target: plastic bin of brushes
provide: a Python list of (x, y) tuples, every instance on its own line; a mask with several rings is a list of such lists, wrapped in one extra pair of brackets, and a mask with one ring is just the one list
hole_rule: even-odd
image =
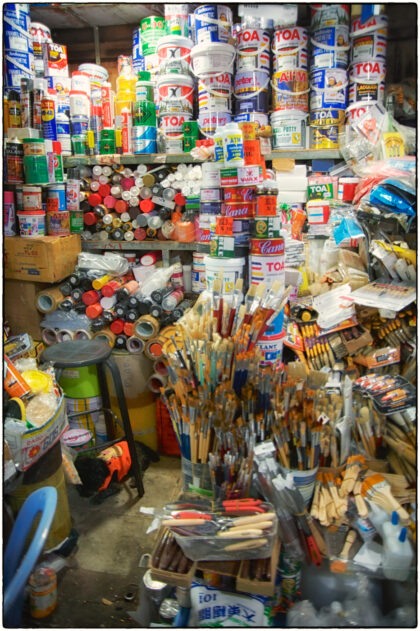
[[(193, 561), (231, 561), (268, 558), (272, 555), (274, 544), (277, 538), (278, 520), (275, 513), (269, 528), (263, 528), (263, 535), (247, 536), (220, 536), (220, 530), (216, 532), (214, 521), (207, 521), (203, 534), (182, 535), (174, 532), (175, 539), (187, 557)], [(210, 514), (214, 520), (217, 517), (226, 518), (226, 516), (215, 513)], [(257, 528), (257, 524), (248, 527), (252, 529)], [(270, 506), (269, 511), (275, 512)], [(214, 523), (214, 532), (211, 531)]]
[(213, 496), (212, 484), (209, 465), (206, 463), (194, 463), (182, 456), (181, 460), (182, 482), (182, 487), (183, 491), (187, 491), (202, 495), (209, 497)]

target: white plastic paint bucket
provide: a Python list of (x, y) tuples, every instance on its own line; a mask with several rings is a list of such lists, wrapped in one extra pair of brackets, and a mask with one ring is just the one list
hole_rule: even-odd
[(183, 123), (192, 119), (192, 112), (180, 112), (178, 113), (166, 114), (160, 117), (160, 132), (164, 138), (165, 152), (168, 153), (182, 153), (183, 149)]
[(227, 294), (233, 293), (235, 284), (238, 278), (243, 278), (243, 274), (245, 263), (245, 258), (220, 258), (205, 256), (204, 260), (206, 277), (206, 287), (210, 290), (215, 279), (222, 279), (222, 293)]
[(276, 29), (273, 38), (272, 48), (273, 56), (273, 72), (277, 72), (281, 70), (287, 70), (295, 68), (307, 69), (308, 60), (307, 45), (308, 39), (307, 30), (301, 27), (294, 26), (290, 27)]
[(282, 360), (282, 356), (285, 336), (285, 332), (278, 335), (265, 335), (259, 340), (257, 344), (263, 357), (259, 364), (263, 365), (280, 364)]
[(200, 114), (204, 110), (214, 112), (231, 112), (232, 82), (232, 73), (225, 72), (218, 75), (204, 78), (198, 81), (198, 102)]
[(295, 110), (299, 110), (304, 112), (308, 112), (308, 93), (309, 89), (308, 82), (308, 74), (306, 70), (298, 69), (282, 71), (273, 74), (272, 86), (273, 90), (272, 106), (274, 111)]
[(198, 122), (201, 133), (205, 136), (212, 136), (215, 134), (217, 127), (223, 127), (230, 122), (231, 122), (232, 118), (230, 112), (206, 112), (208, 111), (200, 112), (198, 118)]
[(193, 254), (192, 277), (192, 291), (195, 293), (200, 293), (206, 289), (206, 270), (204, 261), (205, 255), (201, 253), (195, 252)]
[(287, 149), (302, 149), (306, 148), (306, 120), (308, 115), (300, 111), (278, 111), (271, 114), (272, 140), (272, 150)]
[(311, 64), (311, 69), (326, 68), (341, 68), (346, 69), (348, 64), (349, 38), (349, 26), (341, 25), (339, 26), (333, 26), (322, 28), (313, 32), (311, 40), (312, 45)]
[(269, 32), (258, 28), (245, 28), (239, 31), (237, 38), (237, 71), (248, 70), (264, 70), (270, 73), (270, 36)]
[(195, 36), (197, 44), (213, 42), (227, 42), (230, 38), (232, 34), (232, 12), (230, 8), (224, 5), (201, 5), (194, 11), (195, 31)]
[(338, 68), (329, 68), (327, 69), (321, 69), (313, 70), (310, 74), (310, 85), (311, 89), (310, 98), (310, 108), (311, 110), (332, 108), (346, 110), (348, 95), (348, 79), (346, 70)]
[(184, 75), (176, 73), (170, 73), (157, 77), (157, 85), (159, 104), (159, 112), (160, 116), (166, 114), (177, 112), (188, 112), (192, 113), (193, 109), (193, 101), (194, 83), (193, 78), (189, 75)]
[(349, 76), (350, 81), (349, 94), (349, 104), (360, 102), (369, 101), (383, 102), (385, 91), (385, 83), (386, 67), (383, 61), (376, 60), (372, 61), (356, 62), (351, 64)]
[(266, 284), (269, 289), (275, 281), (280, 281), (284, 289), (285, 277), (285, 263), (284, 248), (283, 252), (272, 256), (249, 254), (249, 276), (250, 284), (259, 284), (262, 282), (266, 283)]
[(386, 56), (388, 17), (385, 15), (372, 15), (369, 19), (362, 23), (360, 16), (352, 21), (350, 37), (351, 39), (351, 58), (352, 62), (380, 60), (385, 60)]
[(311, 31), (324, 27), (334, 26), (342, 24), (349, 25), (350, 8), (348, 4), (311, 4)]
[(199, 44), (191, 49), (191, 60), (193, 72), (200, 78), (208, 76), (215, 76), (224, 73), (232, 73), (233, 69), (236, 52), (234, 47), (229, 44), (213, 42), (207, 43)]
[(78, 92), (83, 92), (89, 96), (90, 94), (90, 80), (89, 75), (85, 72), (77, 71), (73, 71), (71, 77), (71, 90)]
[(356, 120), (362, 116), (373, 106), (378, 102), (372, 101), (360, 102), (360, 101), (350, 105), (346, 110), (345, 114), (346, 118), (346, 123), (348, 124)]
[(234, 85), (234, 90), (236, 101), (236, 113), (239, 114), (243, 112), (261, 112), (266, 113), (268, 110), (268, 96), (270, 81), (270, 75), (264, 71), (254, 70), (249, 71), (238, 71), (235, 76)]
[(242, 112), (241, 114), (235, 115), (234, 120), (236, 122), (250, 122), (255, 123), (259, 127), (264, 127), (268, 125), (268, 114), (260, 112)]
[(18, 214), (20, 237), (33, 238), (45, 236), (46, 232), (46, 213), (41, 210), (37, 210), (33, 211), (16, 213)]
[(159, 72), (162, 73), (170, 72), (189, 73), (190, 55), (193, 43), (189, 38), (178, 35), (168, 35), (159, 40), (157, 47), (157, 52), (159, 60)]

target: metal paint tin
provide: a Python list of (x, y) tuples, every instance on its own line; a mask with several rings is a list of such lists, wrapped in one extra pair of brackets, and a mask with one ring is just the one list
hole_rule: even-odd
[(275, 111), (271, 116), (272, 137), (271, 140), (273, 150), (284, 149), (302, 149), (306, 148), (306, 120), (308, 115), (305, 112), (289, 110), (290, 111)]
[(163, 17), (159, 16), (149, 16), (149, 17), (142, 19), (140, 23), (142, 56), (145, 56), (155, 54), (158, 42), (165, 34), (165, 21)]
[(228, 217), (232, 217), (236, 219), (247, 219), (252, 218), (255, 214), (255, 202), (243, 202), (241, 203), (224, 203), (222, 207), (222, 214)]
[(385, 80), (386, 70), (385, 61), (374, 61), (356, 62), (351, 64), (349, 76), (350, 77), (349, 100), (349, 104), (352, 104), (367, 101), (372, 101), (383, 102), (385, 91)]
[(276, 29), (273, 38), (272, 46), (273, 56), (273, 71), (276, 72), (296, 68), (307, 69), (308, 61), (308, 56), (307, 47), (308, 37), (307, 30), (301, 27), (292, 26), (290, 27)]
[(341, 109), (327, 108), (329, 109), (325, 109), (317, 110), (315, 109), (311, 110), (309, 117), (309, 123), (311, 126), (320, 127), (340, 125), (344, 123), (345, 112)]
[(256, 198), (256, 189), (253, 187), (235, 187), (229, 188), (223, 188), (224, 200), (225, 202), (231, 204), (239, 203), (240, 204), (252, 202), (255, 202)]
[(260, 239), (276, 239), (281, 237), (280, 233), (281, 227), (281, 218), (276, 216), (277, 217), (260, 217), (251, 222), (251, 233), (253, 238)]
[(382, 15), (372, 15), (369, 19), (362, 23), (360, 16), (352, 21), (350, 37), (351, 39), (351, 58), (352, 62), (381, 60), (385, 61), (386, 57), (387, 36), (388, 24), (388, 16)]
[(57, 126), (55, 106), (55, 100), (48, 98), (43, 98), (41, 104), (41, 113), (42, 129), (43, 135), (45, 139), (53, 140), (57, 140)]
[(310, 126), (310, 141), (311, 149), (339, 149), (339, 134), (341, 129), (339, 125), (335, 125), (331, 126), (327, 126), (321, 127)]
[(228, 6), (222, 5), (203, 5), (194, 10), (195, 32), (195, 40), (197, 44), (216, 42), (228, 42), (232, 34), (232, 11)]
[(47, 234), (53, 236), (64, 236), (70, 234), (70, 215), (69, 211), (47, 211), (46, 217), (47, 225)]
[(320, 110), (333, 108), (338, 109), (345, 110), (347, 105), (348, 93), (348, 86), (347, 71), (339, 68), (331, 68), (327, 69), (321, 69), (313, 70), (310, 75), (310, 84), (311, 88), (310, 99), (310, 111), (318, 109)]
[(216, 215), (221, 214), (222, 207), (222, 203), (220, 201), (216, 201), (214, 202), (200, 202), (200, 213), (210, 215)]
[(220, 202), (222, 197), (220, 188), (202, 188), (200, 191), (200, 203), (216, 202), (216, 203)]
[(47, 198), (47, 210), (55, 210), (62, 211), (66, 210), (66, 194), (65, 183), (52, 185), (48, 187)]
[(268, 256), (283, 257), (283, 266), (284, 264), (284, 238), (258, 239), (254, 238), (250, 240), (250, 254), (260, 257), (263, 256)]
[(296, 69), (291, 70), (281, 71), (273, 74), (273, 110), (277, 111), (292, 110), (308, 111), (308, 74), (306, 70)]
[(240, 71), (236, 73), (234, 83), (234, 92), (236, 100), (236, 113), (239, 114), (242, 112), (260, 112), (267, 113), (268, 109), (268, 89), (270, 82), (270, 75), (263, 71), (257, 70), (251, 71)]

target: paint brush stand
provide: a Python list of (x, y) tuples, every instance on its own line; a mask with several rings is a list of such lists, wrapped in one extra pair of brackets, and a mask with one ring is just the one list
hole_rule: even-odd
[(213, 496), (212, 483), (209, 466), (208, 463), (194, 463), (183, 457), (181, 459), (182, 483), (182, 487), (183, 491), (187, 491), (211, 497)]

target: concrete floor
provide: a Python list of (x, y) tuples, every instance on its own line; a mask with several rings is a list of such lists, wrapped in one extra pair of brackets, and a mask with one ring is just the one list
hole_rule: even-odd
[[(27, 617), (25, 626), (44, 628), (128, 628), (140, 626), (126, 612), (136, 610), (138, 605), (138, 589), (145, 570), (138, 565), (143, 554), (151, 552), (157, 531), (146, 536), (146, 531), (153, 519), (138, 512), (141, 505), (158, 508), (174, 498), (179, 491), (181, 480), (180, 458), (161, 456), (160, 462), (151, 464), (144, 476), (145, 495), (139, 500), (129, 481), (124, 483), (119, 493), (107, 498), (101, 505), (93, 505), (88, 498), (80, 497), (75, 488), (67, 485), (69, 502), (74, 528), (80, 533), (77, 546), (68, 558), (68, 566), (58, 574), (58, 605), (54, 613), (40, 622)], [(130, 603), (123, 599), (126, 592), (136, 592), (136, 599)], [(104, 605), (103, 598), (110, 603)]]

